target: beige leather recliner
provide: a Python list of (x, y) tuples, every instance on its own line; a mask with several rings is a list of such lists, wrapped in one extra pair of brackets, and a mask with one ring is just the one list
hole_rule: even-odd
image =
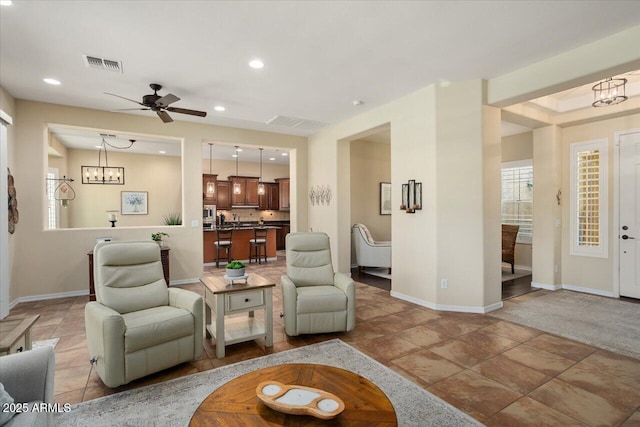
[(352, 279), (341, 273), (334, 273), (331, 258), (329, 236), (324, 233), (315, 232), (311, 233), (291, 233), (286, 236), (287, 275), (281, 277), (282, 294), (286, 335), (295, 336), (302, 334), (323, 333), (354, 330), (355, 324), (355, 284)]
[(99, 242), (94, 249), (94, 276), (97, 301), (88, 303), (85, 308), (85, 318), (87, 341), (90, 357), (96, 358), (96, 371), (106, 386), (113, 388), (150, 374), (199, 357), (203, 349), (203, 302), (201, 296), (193, 292), (176, 288), (167, 288), (162, 269), (159, 245), (151, 241), (135, 242)]

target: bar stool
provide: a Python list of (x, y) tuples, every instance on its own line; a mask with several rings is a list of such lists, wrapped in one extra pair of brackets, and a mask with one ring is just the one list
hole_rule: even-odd
[(250, 264), (254, 257), (261, 265), (261, 252), (264, 256), (264, 260), (266, 264), (267, 260), (267, 250), (266, 246), (268, 229), (266, 228), (254, 228), (254, 238), (250, 240), (250, 255), (249, 260)]
[(223, 229), (219, 228), (216, 230), (217, 236), (216, 242), (213, 243), (216, 247), (216, 267), (219, 268), (220, 250), (226, 250), (227, 258), (227, 263), (231, 262), (231, 257), (232, 239), (233, 229)]

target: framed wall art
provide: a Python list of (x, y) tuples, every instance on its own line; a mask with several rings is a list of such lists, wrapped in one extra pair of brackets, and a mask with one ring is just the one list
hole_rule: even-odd
[(380, 215), (391, 215), (391, 194), (392, 190), (391, 183), (384, 182), (380, 182), (380, 205), (379, 207), (380, 211)]
[(148, 215), (148, 192), (144, 191), (121, 191), (121, 215)]

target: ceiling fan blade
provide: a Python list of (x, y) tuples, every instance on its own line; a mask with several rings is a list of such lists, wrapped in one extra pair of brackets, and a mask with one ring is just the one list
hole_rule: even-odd
[(166, 111), (157, 111), (157, 115), (161, 118), (164, 123), (168, 123), (173, 121), (173, 120)]
[(140, 110), (152, 110), (149, 108), (127, 108), (129, 109), (125, 109), (109, 110), (112, 112), (123, 111)]
[(193, 110), (180, 108), (172, 107), (168, 107), (167, 110), (172, 112), (191, 115), (202, 117), (206, 117), (207, 113), (202, 111)]
[(156, 100), (155, 103), (158, 107), (164, 108), (175, 102), (179, 101), (181, 99), (180, 98), (172, 94), (168, 94)]
[(144, 106), (145, 105), (139, 102), (122, 96), (110, 93), (105, 93), (105, 94), (117, 97), (133, 102), (142, 106)]

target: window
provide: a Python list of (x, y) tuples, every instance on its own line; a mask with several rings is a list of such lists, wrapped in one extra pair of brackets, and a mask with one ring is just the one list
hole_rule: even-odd
[(53, 180), (58, 178), (58, 170), (54, 168), (50, 168), (47, 174), (47, 187), (48, 215), (47, 219), (48, 229), (59, 229), (59, 220), (58, 207), (56, 203), (55, 196), (55, 190), (58, 184), (58, 181)]
[(532, 160), (527, 160), (502, 163), (502, 202), (501, 207), (502, 223), (507, 224), (520, 225), (517, 243), (531, 243), (532, 235), (533, 213), (533, 169)]
[(607, 215), (608, 208), (607, 195), (608, 162), (607, 161), (608, 139), (571, 144), (570, 154), (571, 192), (571, 222), (570, 226), (571, 248), (571, 255), (593, 256), (606, 258), (608, 254)]

